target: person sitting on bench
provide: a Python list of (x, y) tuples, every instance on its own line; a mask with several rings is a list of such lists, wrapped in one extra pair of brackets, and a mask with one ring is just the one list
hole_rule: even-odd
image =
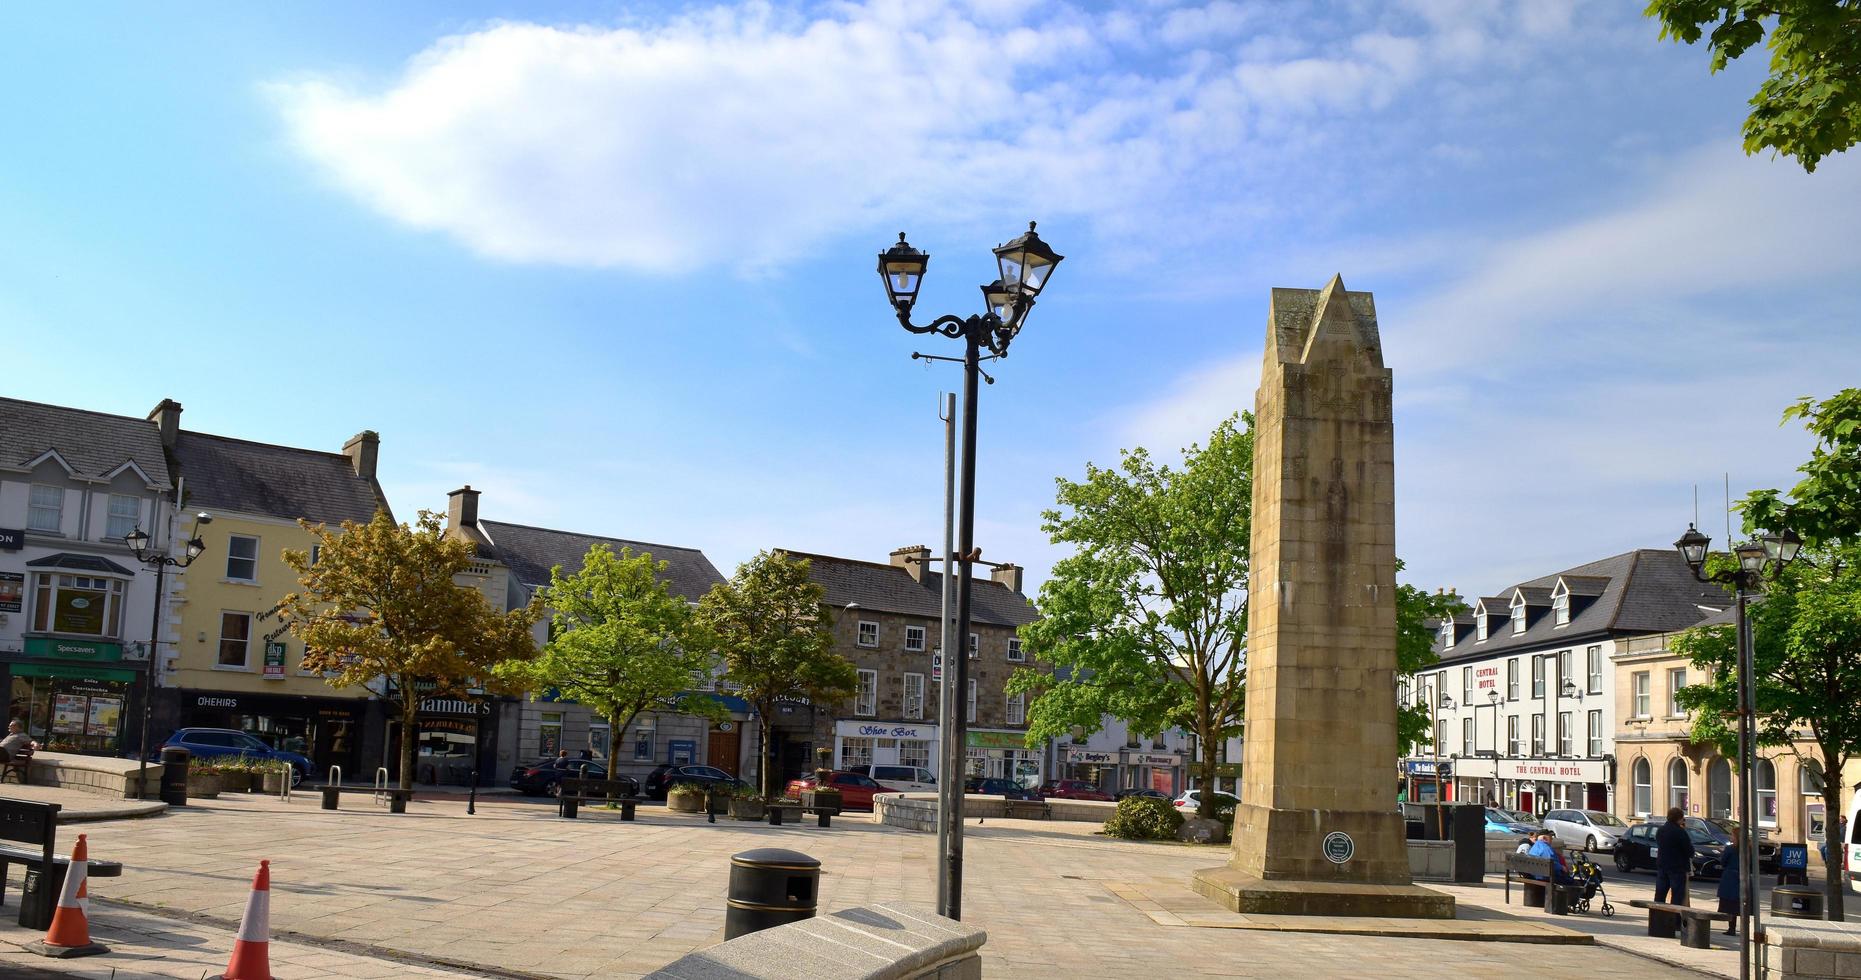
[(0, 738), (0, 763), (10, 762), (15, 754), (24, 748), (36, 752), (38, 745), (25, 734), (21, 721), (14, 719), (8, 723), (8, 733), (4, 738)]
[(1579, 884), (1570, 873), (1563, 857), (1557, 850), (1553, 843), (1555, 836), (1552, 831), (1544, 830), (1537, 834), (1537, 842), (1533, 844), (1527, 854), (1532, 857), (1549, 859), (1555, 885), (1562, 886)]

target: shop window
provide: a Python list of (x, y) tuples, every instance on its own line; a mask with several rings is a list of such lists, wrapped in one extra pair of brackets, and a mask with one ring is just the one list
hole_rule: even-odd
[(873, 765), (874, 747), (873, 739), (861, 737), (849, 737), (842, 740), (840, 768), (844, 770), (859, 766), (869, 766)]
[(926, 629), (921, 626), (906, 626), (905, 631), (905, 650), (911, 652), (923, 652), (926, 647)]
[(1007, 642), (1007, 652), (1006, 659), (1010, 662), (1025, 662), (1025, 657), (1022, 649), (1021, 640), (1017, 637), (1012, 637)]
[(222, 612), (217, 666), (224, 668), (249, 669), (250, 640), (252, 617), (250, 613), (236, 612)]
[(257, 582), (257, 561), (259, 538), (241, 535), (230, 535), (228, 541), (227, 567), (225, 577), (230, 580), (244, 582)]
[(559, 712), (545, 712), (540, 715), (538, 742), (538, 752), (541, 757), (549, 758), (557, 756), (563, 747), (563, 714)]
[(860, 669), (858, 673), (858, 684), (854, 712), (857, 716), (872, 716), (876, 713), (877, 671)]
[(55, 751), (116, 754), (120, 749), (123, 706), (128, 685), (122, 682), (61, 677), (30, 676), (16, 673), (12, 680), (11, 700), (13, 716), (24, 724), (28, 733), (46, 749)]
[(109, 494), (106, 540), (121, 541), (134, 531), (140, 524), (140, 500), (133, 495)]
[(1017, 726), (1025, 724), (1025, 694), (1017, 693), (1006, 697), (1006, 723), (1011, 726)]
[(879, 646), (880, 624), (872, 621), (859, 621), (857, 627), (857, 645), (863, 647), (875, 647)]
[(1651, 767), (1648, 759), (1640, 758), (1635, 761), (1632, 768), (1633, 796), (1632, 806), (1635, 816), (1646, 817), (1651, 813), (1652, 805), (1651, 780)]
[(898, 761), (900, 765), (921, 767), (928, 769), (931, 765), (931, 744), (930, 740), (902, 739), (898, 742)]
[(1709, 816), (1717, 818), (1730, 818), (1732, 811), (1731, 771), (1728, 761), (1722, 758), (1716, 758), (1708, 765), (1708, 778)]
[(1757, 811), (1757, 822), (1760, 827), (1777, 827), (1779, 814), (1775, 764), (1769, 759), (1758, 759), (1754, 768)]
[(34, 576), (35, 592), (33, 622), (33, 631), (104, 637), (120, 637), (124, 582), (120, 579), (52, 573), (39, 573)]
[(1668, 803), (1669, 807), (1678, 807), (1684, 812), (1689, 812), (1689, 772), (1683, 760), (1675, 758), (1668, 767), (1669, 798)]
[(637, 722), (631, 734), (633, 746), (633, 759), (637, 762), (651, 762), (655, 760), (655, 726), (652, 720)]
[(62, 532), (62, 511), (65, 493), (61, 488), (34, 484), (30, 491), (28, 519), (28, 529), (37, 532), (57, 534)]
[(916, 673), (905, 673), (903, 677), (903, 717), (909, 720), (917, 720), (923, 718), (924, 702), (924, 675)]
[(611, 738), (611, 728), (609, 724), (591, 724), (589, 731), (589, 748), (596, 759), (605, 761), (609, 758)]
[(1814, 760), (1808, 760), (1799, 769), (1799, 788), (1802, 796), (1819, 799), (1824, 795), (1824, 783), (1820, 764)]

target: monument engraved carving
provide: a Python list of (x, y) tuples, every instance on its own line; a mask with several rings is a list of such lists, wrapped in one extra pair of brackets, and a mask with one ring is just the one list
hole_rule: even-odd
[(1347, 292), (1339, 276), (1322, 290), (1272, 289), (1262, 380), (1257, 394), (1245, 740), (1241, 793), (1229, 865), (1196, 872), (1194, 888), (1240, 912), (1452, 918), (1452, 897), (1411, 883), (1402, 816), (1396, 806), (1396, 654), (1393, 460), (1390, 371), (1384, 366), (1372, 294)]

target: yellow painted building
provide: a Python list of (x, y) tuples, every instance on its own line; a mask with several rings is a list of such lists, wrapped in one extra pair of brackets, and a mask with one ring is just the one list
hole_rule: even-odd
[(387, 505), (374, 474), (379, 439), (373, 431), (356, 435), (337, 453), (272, 445), (180, 430), (171, 451), (184, 488), (183, 528), (192, 524), (194, 513), (210, 513), (212, 521), (198, 529), (206, 550), (175, 579), (157, 683), (152, 741), (164, 740), (178, 728), (228, 728), (252, 735), (276, 748), (307, 755), (318, 778), (336, 764), (352, 777), (370, 774), (383, 756), (384, 712), (376, 693), (363, 687), (332, 688), (321, 673), (303, 671), (304, 645), (285, 630), (277, 609), (285, 596), (298, 588), (296, 574), (281, 558), (285, 549), (311, 550), (315, 540), (297, 519), (334, 526), (344, 521), (366, 522)]

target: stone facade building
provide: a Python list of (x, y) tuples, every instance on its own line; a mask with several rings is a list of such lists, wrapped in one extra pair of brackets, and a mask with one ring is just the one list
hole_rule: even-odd
[[(831, 747), (837, 767), (867, 764), (919, 765), (934, 771), (938, 768), (938, 710), (942, 687), (933, 657), (943, 646), (940, 619), (942, 575), (933, 569), (928, 547), (911, 546), (895, 550), (886, 564), (784, 550), (784, 557), (809, 560), (812, 580), (823, 587), (834, 624), (836, 648), (859, 672), (859, 691), (850, 703), (835, 705), (792, 704), (771, 722), (772, 758), (780, 776), (793, 776), (811, 767), (814, 747)], [(968, 692), (959, 692), (968, 721), (968, 774), (1037, 783), (1047, 777), (1046, 752), (1025, 745), (1027, 697), (1007, 694), (1003, 687), (1014, 670), (1028, 665), (1016, 631), (1037, 616), (1022, 588), (1022, 569), (1010, 563), (973, 583)]]

